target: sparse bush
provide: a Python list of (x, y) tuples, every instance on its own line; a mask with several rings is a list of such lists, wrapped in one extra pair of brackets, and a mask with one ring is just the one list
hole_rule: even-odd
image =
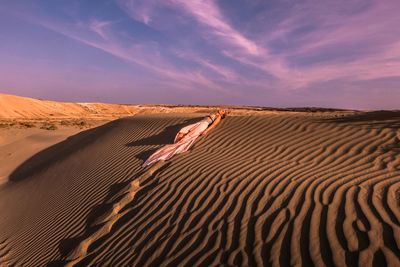
[(60, 125), (64, 126), (68, 126), (72, 124), (68, 121), (64, 120), (60, 122)]
[(80, 128), (87, 127), (88, 125), (88, 123), (84, 120), (64, 120), (60, 122), (60, 125), (65, 126), (76, 126)]
[(87, 122), (83, 120), (79, 121), (75, 124), (81, 127), (83, 127), (87, 125)]
[(35, 124), (30, 122), (19, 122), (19, 125), (24, 128), (31, 128), (35, 127)]
[(40, 129), (49, 130), (56, 130), (59, 128), (54, 124), (48, 123), (44, 123), (40, 128)]

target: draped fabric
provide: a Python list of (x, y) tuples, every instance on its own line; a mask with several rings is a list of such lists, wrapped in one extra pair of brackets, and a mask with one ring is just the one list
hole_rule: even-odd
[[(182, 153), (188, 151), (195, 141), (208, 127), (215, 119), (215, 115), (213, 114), (199, 122), (186, 126), (181, 129), (176, 136), (173, 144), (168, 144), (154, 152), (143, 164), (143, 168), (160, 160), (166, 160), (170, 159), (173, 155)], [(179, 133), (185, 134), (181, 140), (177, 141), (177, 138)]]

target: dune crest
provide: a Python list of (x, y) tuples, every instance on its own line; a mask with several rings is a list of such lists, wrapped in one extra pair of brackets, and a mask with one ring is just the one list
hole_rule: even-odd
[(0, 94), (0, 118), (13, 119), (21, 119), (26, 118), (30, 119), (47, 118), (91, 118), (111, 116), (136, 114), (137, 109), (135, 106), (127, 105), (96, 103), (73, 103), (43, 100), (4, 94)]

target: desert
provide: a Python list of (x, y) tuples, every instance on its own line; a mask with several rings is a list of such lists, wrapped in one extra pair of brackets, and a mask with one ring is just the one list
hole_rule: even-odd
[(234, 0), (95, 0), (21, 1), (2, 0), (0, 6), (0, 267), (77, 266), (122, 267), (215, 267), (400, 267), (400, 28), (400, 1)]
[[(200, 139), (191, 150), (149, 169), (142, 169), (141, 164), (156, 148), (172, 142), (174, 135), (179, 128), (205, 116), (205, 108), (186, 108), (184, 112), (160, 113), (154, 106), (150, 112), (143, 112), (102, 123), (100, 126), (83, 129), (72, 126), (68, 129), (50, 130), (12, 126), (2, 129), (2, 171), (10, 164), (16, 165), (1, 186), (0, 208), (3, 215), (0, 220), (1, 236), (0, 257), (2, 265), (33, 266), (86, 266), (90, 265), (113, 266), (173, 266), (184, 265), (207, 266), (217, 265), (238, 266), (352, 266), (359, 265), (370, 266), (399, 266), (400, 172), (400, 142), (399, 138), (400, 112), (394, 111), (359, 112), (355, 111), (267, 111), (242, 110), (233, 112), (209, 135)], [(24, 151), (25, 157), (9, 159), (4, 154), (11, 146)], [(7, 145), (5, 132), (10, 132), (16, 141)], [(31, 138), (14, 133), (20, 131), (32, 131)]]

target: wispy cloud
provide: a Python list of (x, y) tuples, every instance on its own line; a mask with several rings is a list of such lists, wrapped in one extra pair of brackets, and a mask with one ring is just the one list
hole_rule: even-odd
[[(302, 55), (311, 56), (317, 54), (331, 56), (327, 60), (303, 66), (305, 75), (310, 82), (314, 80), (326, 80), (340, 78), (345, 78), (355, 80), (364, 80), (375, 79), (394, 76), (400, 76), (400, 66), (398, 45), (400, 40), (400, 32), (396, 26), (400, 20), (396, 18), (395, 11), (382, 2), (375, 2), (359, 13), (349, 16), (337, 15), (333, 18), (341, 23), (330, 29), (321, 28), (313, 34), (307, 36), (302, 47), (295, 52), (297, 56)], [(388, 19), (379, 19), (384, 17)]]
[[(137, 64), (158, 75), (164, 78), (164, 82), (177, 89), (190, 90), (197, 88), (201, 90), (209, 89), (227, 93), (221, 86), (206, 76), (198, 70), (182, 70), (170, 63), (162, 56), (157, 46), (139, 43), (131, 43), (127, 46), (120, 40), (115, 35), (109, 27), (112, 23), (109, 21), (92, 20), (86, 23), (82, 22), (74, 23), (80, 27), (75, 28), (71, 28), (72, 23), (68, 26), (52, 21), (35, 20), (33, 22), (46, 28), (86, 45), (103, 51), (129, 63)], [(90, 38), (88, 32), (92, 32), (102, 37), (101, 41)], [(132, 37), (128, 40), (132, 41)]]
[(252, 55), (259, 55), (263, 49), (259, 47), (251, 40), (247, 38), (232, 27), (222, 15), (218, 7), (215, 3), (215, 1), (209, 0), (202, 1), (200, 0), (189, 1), (181, 0), (171, 0), (171, 3), (182, 9), (190, 15), (194, 16), (201, 24), (210, 28), (212, 32), (217, 38), (221, 38), (226, 44), (236, 46), (243, 49), (248, 53)]
[(197, 54), (183, 51), (175, 50), (173, 52), (176, 56), (185, 60), (186, 60), (194, 62), (207, 69), (210, 70), (221, 77), (227, 81), (234, 82), (238, 79), (238, 77), (237, 73), (228, 67), (218, 64), (215, 63), (208, 59), (206, 59), (201, 56)]
[[(264, 43), (272, 52), (258, 61), (247, 57), (238, 58), (242, 63), (263, 70), (277, 78), (288, 88), (302, 88), (318, 82), (341, 79), (358, 81), (396, 76), (400, 76), (398, 43), (400, 39), (400, 31), (397, 25), (400, 21), (393, 6), (382, 2), (371, 2), (367, 5), (359, 6), (361, 2), (356, 2), (356, 11), (331, 10), (327, 7), (311, 0), (300, 3), (291, 10), (287, 12), (285, 17), (269, 32), (263, 33), (266, 37)], [(283, 44), (283, 48), (270, 48), (278, 44)]]
[[(107, 39), (107, 28), (114, 22), (110, 21), (100, 21), (96, 19), (94, 19), (90, 21), (88, 25), (89, 29), (96, 33), (101, 37), (104, 39)], [(85, 27), (87, 26), (85, 25), (84, 25)]]
[[(276, 26), (269, 37), (269, 32), (265, 32), (266, 40), (262, 42), (263, 38), (259, 38), (263, 46), (255, 43), (230, 25), (228, 18), (224, 17), (214, 0), (199, 1), (167, 0), (168, 1), (119, 0), (120, 6), (130, 15), (148, 25), (156, 27), (164, 20), (175, 19), (162, 14), (164, 8), (171, 8), (190, 19), (195, 19), (201, 28), (194, 29), (208, 42), (217, 47), (221, 55), (230, 58), (243, 65), (264, 72), (266, 76), (258, 82), (260, 87), (278, 86), (283, 90), (303, 88), (316, 83), (341, 79), (358, 81), (396, 76), (400, 76), (398, 43), (400, 39), (399, 35), (392, 36), (388, 31), (397, 21), (393, 10), (381, 3), (373, 3), (357, 10), (354, 14), (345, 14), (338, 10), (330, 10), (312, 0), (301, 3), (288, 12)], [(251, 83), (244, 75), (240, 76), (229, 66), (209, 60), (204, 52), (180, 47), (169, 51), (164, 47), (162, 52), (157, 46), (150, 46), (145, 43), (133, 43), (126, 47), (115, 36), (111, 30), (112, 22), (93, 19), (86, 25), (88, 29), (102, 37), (102, 43), (74, 33), (62, 33), (85, 44), (102, 50), (126, 61), (138, 64), (154, 72), (175, 82), (177, 87), (183, 86), (189, 88), (196, 84), (208, 88), (226, 91), (211, 74), (217, 74), (227, 82), (245, 85)], [(184, 70), (170, 61), (171, 56), (175, 55), (193, 63), (198, 67)], [(276, 49), (272, 54), (274, 38), (291, 40), (292, 44), (285, 49)], [(312, 29), (297, 37), (299, 29), (307, 27), (311, 21), (315, 21)], [(370, 21), (386, 15), (388, 20), (378, 20), (370, 25)], [(360, 53), (358, 45), (363, 46), (365, 53)], [(318, 61), (318, 55), (324, 55), (324, 60)], [(163, 53), (169, 54), (169, 59), (163, 57)], [(54, 24), (46, 26), (53, 28)], [(298, 12), (306, 9), (310, 11)], [(155, 20), (161, 20), (158, 24)]]
[[(98, 5), (71, 0), (62, 3), (62, 9), (50, 5), (49, 10), (37, 5), (24, 6), (10, 3), (11, 9), (18, 9), (15, 14), (33, 23), (74, 40), (80, 44), (103, 52), (121, 60), (119, 68), (127, 68), (133, 72), (145, 73), (150, 84), (159, 85), (181, 91), (198, 93), (211, 98), (218, 94), (237, 99), (247, 99), (245, 103), (258, 102), (257, 94), (249, 94), (248, 90), (284, 96), (313, 90), (322, 84), (330, 84), (330, 88), (337, 88), (342, 85), (365, 86), (367, 81), (378, 81), (369, 83), (371, 92), (379, 81), (400, 79), (400, 32), (397, 0), (378, 1), (372, 0), (342, 0), (323, 2), (316, 0), (292, 1), (253, 1), (237, 0), (235, 6), (228, 1), (206, 0), (121, 0), (105, 1)], [(75, 11), (64, 16), (61, 10), (71, 10), (72, 1)], [(7, 4), (0, 9), (8, 15)], [(225, 9), (225, 5), (232, 5)]]
[(174, 0), (156, 1), (152, 0), (148, 2), (144, 2), (143, 0), (120, 0), (119, 2), (122, 8), (123, 8), (136, 19), (138, 19), (147, 24), (151, 23), (152, 20), (157, 18), (160, 14), (155, 12), (160, 10), (163, 7), (175, 8), (183, 13), (187, 16), (192, 17), (203, 27), (205, 27), (202, 33), (207, 37), (211, 34), (213, 36), (211, 40), (216, 41), (215, 37), (226, 45), (241, 49), (244, 52), (254, 56), (260, 55), (264, 49), (251, 40), (247, 38), (241, 33), (234, 29), (222, 15), (214, 0), (209, 0), (202, 1), (198, 0), (187, 1), (183, 0)]

